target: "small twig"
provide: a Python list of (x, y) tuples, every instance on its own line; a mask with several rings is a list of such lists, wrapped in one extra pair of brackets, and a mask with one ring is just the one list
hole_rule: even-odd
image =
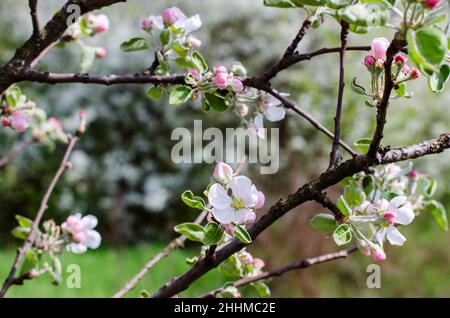
[[(268, 279), (280, 276), (288, 272), (309, 267), (320, 264), (343, 258), (347, 258), (351, 254), (359, 249), (355, 246), (338, 252), (326, 254), (311, 258), (308, 258), (301, 261), (292, 263), (279, 268), (268, 271), (255, 276), (246, 277), (238, 280), (232, 284), (237, 288), (254, 283), (259, 281)], [(216, 295), (224, 290), (224, 288), (218, 288), (202, 296), (202, 298), (212, 298), (216, 297)]]
[(27, 237), (22, 247), (18, 249), (16, 257), (12, 267), (8, 275), (3, 284), (0, 294), (0, 298), (3, 298), (11, 285), (15, 284), (16, 279), (15, 276), (16, 273), (22, 265), (26, 252), (33, 246), (35, 238), (39, 225), (44, 214), (48, 207), (48, 202), (53, 191), (61, 176), (68, 167), (68, 161), (75, 145), (85, 130), (85, 121), (83, 118), (75, 136), (70, 137), (70, 140), (62, 160), (58, 169), (51, 181), (41, 201), (39, 209), (32, 223), (30, 232)]
[(1, 168), (7, 164), (17, 156), (24, 150), (33, 142), (33, 138), (27, 138), (21, 143), (19, 145), (16, 149), (13, 150), (8, 154), (1, 158), (0, 159), (0, 168)]
[(343, 96), (345, 84), (345, 80), (344, 76), (345, 68), (344, 61), (345, 63), (345, 55), (347, 44), (347, 40), (349, 32), (349, 23), (342, 21), (341, 24), (341, 48), (339, 54), (339, 85), (337, 103), (336, 110), (336, 114), (334, 120), (335, 125), (333, 142), (332, 149), (330, 153), (330, 157), (329, 168), (333, 168), (338, 165), (342, 158), (339, 152), (340, 130), (341, 119), (343, 100)]
[(38, 0), (29, 0), (29, 4), (30, 12), (33, 28), (33, 36), (38, 37), (40, 33), (40, 26), (39, 19), (37, 13), (37, 6)]
[(341, 212), (337, 206), (326, 196), (326, 193), (320, 192), (318, 192), (314, 198), (315, 201), (319, 203), (324, 207), (328, 209), (334, 214), (336, 221), (340, 222), (344, 222), (345, 217)]

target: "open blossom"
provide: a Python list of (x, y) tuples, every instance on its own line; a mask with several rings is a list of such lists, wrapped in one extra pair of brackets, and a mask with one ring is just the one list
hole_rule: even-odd
[(410, 204), (407, 201), (407, 196), (398, 196), (388, 202), (385, 198), (375, 204), (380, 210), (385, 211), (384, 216), (386, 218), (388, 226), (382, 229), (379, 234), (382, 239), (387, 238), (389, 242), (393, 245), (403, 245), (406, 239), (399, 231), (395, 226), (395, 224), (407, 225), (411, 223), (415, 216)]
[(93, 230), (96, 226), (98, 222), (96, 217), (92, 215), (89, 215), (82, 217), (80, 213), (78, 213), (68, 217), (66, 221), (62, 224), (61, 228), (65, 234), (69, 235), (72, 242), (67, 245), (68, 250), (74, 253), (80, 254), (86, 252), (88, 248), (95, 249), (99, 247), (101, 242), (101, 236), (97, 231)]
[(87, 21), (91, 26), (94, 30), (94, 32), (99, 33), (106, 32), (109, 28), (109, 20), (107, 16), (103, 14), (97, 15), (91, 14), (93, 13), (89, 13), (85, 16)]
[(221, 184), (217, 183), (213, 184), (209, 190), (208, 194), (209, 202), (212, 207), (212, 212), (216, 220), (222, 224), (239, 223), (246, 217), (249, 212), (253, 212), (253, 209), (257, 202), (258, 198), (258, 191), (249, 178), (245, 176), (236, 176), (229, 182), (228, 189), (232, 191), (230, 196), (228, 192)]
[(10, 127), (14, 129), (21, 133), (25, 131), (29, 126), (32, 120), (32, 116), (19, 112), (15, 111), (17, 112), (13, 112), (9, 119), (10, 119)]
[(180, 20), (185, 19), (186, 19), (186, 15), (177, 7), (166, 8), (162, 13), (162, 18), (165, 24), (170, 25)]
[(283, 106), (281, 106), (281, 102), (276, 98), (271, 95), (267, 94), (269, 95), (265, 95), (264, 99), (261, 105), (260, 106), (264, 114), (269, 121), (274, 122), (284, 119), (286, 112)]

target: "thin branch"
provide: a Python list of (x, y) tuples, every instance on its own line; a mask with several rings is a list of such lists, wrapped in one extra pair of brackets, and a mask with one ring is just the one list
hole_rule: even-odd
[[(334, 138), (334, 134), (330, 131), (324, 126), (315, 118), (310, 114), (299, 107), (276, 91), (271, 88), (267, 88), (264, 90), (276, 98), (281, 101), (281, 102), (286, 108), (290, 109), (307, 120), (318, 130), (322, 132), (327, 136), (332, 139)], [(357, 154), (352, 148), (343, 141), (339, 139), (339, 143), (351, 156), (355, 157)]]
[(368, 155), (369, 157), (374, 158), (376, 157), (383, 137), (384, 127), (386, 123), (386, 119), (391, 93), (394, 87), (394, 82), (392, 78), (392, 65), (395, 55), (400, 51), (406, 46), (406, 41), (400, 37), (398, 32), (388, 48), (386, 55), (387, 57), (384, 63), (385, 80), (385, 84), (382, 98), (380, 102), (377, 106), (376, 129), (373, 136), (372, 141), (369, 148)]
[(344, 79), (345, 68), (344, 64), (345, 60), (345, 54), (347, 45), (347, 41), (349, 32), (349, 23), (342, 21), (341, 24), (341, 48), (339, 54), (339, 85), (337, 102), (336, 113), (334, 120), (335, 125), (333, 142), (332, 147), (330, 154), (330, 160), (329, 167), (336, 167), (342, 159), (342, 157), (339, 152), (340, 130), (341, 119), (343, 100), (343, 96), (345, 84), (345, 77)]
[(31, 18), (32, 22), (33, 30), (33, 35), (34, 37), (38, 37), (40, 33), (40, 26), (39, 19), (37, 13), (37, 6), (38, 0), (29, 0), (29, 5)]
[(326, 193), (320, 192), (321, 193), (317, 193), (314, 197), (314, 200), (319, 203), (324, 207), (328, 209), (334, 214), (336, 221), (340, 222), (344, 222), (345, 217), (341, 212), (337, 206), (326, 196)]
[(16, 81), (28, 81), (51, 84), (72, 83), (95, 84), (107, 85), (120, 84), (184, 84), (184, 75), (174, 75), (166, 76), (139, 74), (139, 73), (131, 75), (92, 75), (84, 73), (70, 73), (64, 74), (43, 72), (30, 69), (24, 71), (16, 77)]
[(17, 156), (24, 150), (33, 142), (33, 138), (28, 138), (21, 142), (17, 148), (13, 150), (8, 154), (1, 158), (0, 159), (0, 168), (1, 168), (7, 164)]
[[(364, 155), (359, 155), (340, 164), (338, 167), (330, 169), (323, 173), (317, 178), (305, 184), (295, 192), (280, 200), (271, 207), (268, 212), (249, 228), (248, 231), (253, 241), (266, 229), (288, 212), (294, 208), (314, 199), (317, 192), (323, 191), (327, 188), (336, 184), (346, 177), (351, 176), (368, 168), (374, 165), (402, 161), (417, 158), (427, 155), (439, 153), (446, 149), (450, 148), (450, 132), (436, 139), (425, 141), (417, 145), (410, 146), (403, 148), (390, 150), (384, 153), (382, 159), (378, 160)], [(234, 239), (215, 253), (214, 263), (208, 262), (203, 259), (199, 260), (195, 265), (183, 274), (174, 279), (163, 286), (151, 296), (155, 298), (170, 297), (188, 288), (190, 284), (200, 277), (214, 268), (233, 254), (242, 249), (245, 245), (239, 239)]]
[(17, 278), (14, 277), (23, 263), (26, 252), (34, 245), (35, 236), (38, 231), (39, 225), (44, 214), (48, 207), (48, 202), (53, 191), (63, 173), (68, 167), (68, 161), (76, 143), (85, 130), (85, 124), (83, 119), (75, 136), (70, 136), (70, 140), (62, 160), (56, 173), (52, 179), (41, 201), (39, 209), (32, 223), (30, 232), (21, 248), (19, 248), (14, 262), (8, 275), (3, 284), (0, 294), (0, 298), (3, 298), (9, 288), (17, 282)]
[[(355, 246), (346, 249), (338, 252), (330, 253), (306, 259), (296, 262), (262, 273), (258, 275), (247, 277), (240, 279), (234, 282), (233, 285), (237, 288), (251, 284), (257, 282), (275, 277), (279, 277), (288, 272), (296, 270), (303, 269), (316, 265), (321, 264), (339, 259), (346, 258), (351, 254), (359, 249)], [(202, 298), (211, 298), (216, 297), (216, 295), (224, 290), (224, 288), (218, 288), (202, 296)]]

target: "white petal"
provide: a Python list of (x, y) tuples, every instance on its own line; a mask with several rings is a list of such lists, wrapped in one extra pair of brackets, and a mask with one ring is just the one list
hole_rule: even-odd
[(390, 226), (386, 231), (387, 238), (392, 245), (397, 245), (402, 246), (406, 240), (406, 238), (400, 233), (396, 227), (392, 226)]
[(386, 211), (389, 207), (389, 202), (385, 199), (384, 198), (382, 199), (377, 202), (376, 201), (376, 206), (383, 211)]
[(238, 197), (240, 197), (240, 195), (238, 194), (245, 192), (245, 191), (249, 191), (252, 185), (252, 182), (248, 177), (244, 176), (236, 176), (230, 181), (229, 186), (232, 190), (234, 195)]
[(73, 253), (80, 254), (84, 253), (88, 250), (87, 249), (86, 245), (77, 243), (71, 243), (66, 246), (67, 250)]
[(398, 223), (404, 225), (410, 224), (414, 219), (415, 217), (415, 215), (410, 205), (411, 204), (406, 204), (406, 205), (396, 210), (396, 223)]
[(81, 221), (85, 229), (89, 229), (90, 230), (96, 227), (98, 223), (98, 221), (96, 217), (92, 215), (86, 215), (88, 216), (84, 216)]
[(230, 207), (232, 202), (231, 198), (228, 196), (227, 192), (220, 184), (216, 183), (210, 187), (208, 194), (209, 203), (214, 207), (218, 209), (225, 209)]
[(268, 120), (272, 122), (280, 121), (281, 120), (285, 118), (286, 112), (284, 108), (283, 107), (271, 106), (266, 110), (265, 114)]
[(101, 238), (100, 234), (97, 231), (91, 230), (87, 232), (86, 242), (85, 240), (85, 242), (86, 246), (92, 249), (95, 249), (99, 247), (101, 243)]
[(258, 192), (255, 185), (253, 185), (248, 189), (247, 189), (240, 194), (239, 198), (241, 198), (245, 203), (245, 207), (250, 208), (254, 207), (258, 201)]
[(213, 208), (213, 214), (216, 220), (222, 224), (228, 224), (232, 222), (237, 223), (238, 223), (246, 216), (249, 211), (252, 211), (249, 209), (242, 209), (237, 211), (235, 210), (231, 207), (225, 209), (221, 209)]
[(398, 196), (394, 198), (389, 202), (389, 208), (394, 210), (405, 203), (407, 201), (407, 197), (405, 196)]
[(267, 96), (266, 94), (265, 100), (269, 106), (269, 107), (272, 106), (277, 106), (281, 104), (281, 101), (275, 97), (269, 94)]
[(199, 15), (196, 15), (186, 19), (179, 20), (173, 24), (177, 28), (185, 29), (184, 30), (187, 35), (188, 34), (194, 31), (199, 29), (201, 27), (202, 23)]

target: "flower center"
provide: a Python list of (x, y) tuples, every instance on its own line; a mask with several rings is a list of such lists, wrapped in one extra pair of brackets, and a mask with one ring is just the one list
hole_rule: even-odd
[(232, 202), (231, 206), (236, 210), (239, 210), (244, 208), (245, 207), (245, 203), (244, 200), (236, 197), (234, 197), (232, 198)]

